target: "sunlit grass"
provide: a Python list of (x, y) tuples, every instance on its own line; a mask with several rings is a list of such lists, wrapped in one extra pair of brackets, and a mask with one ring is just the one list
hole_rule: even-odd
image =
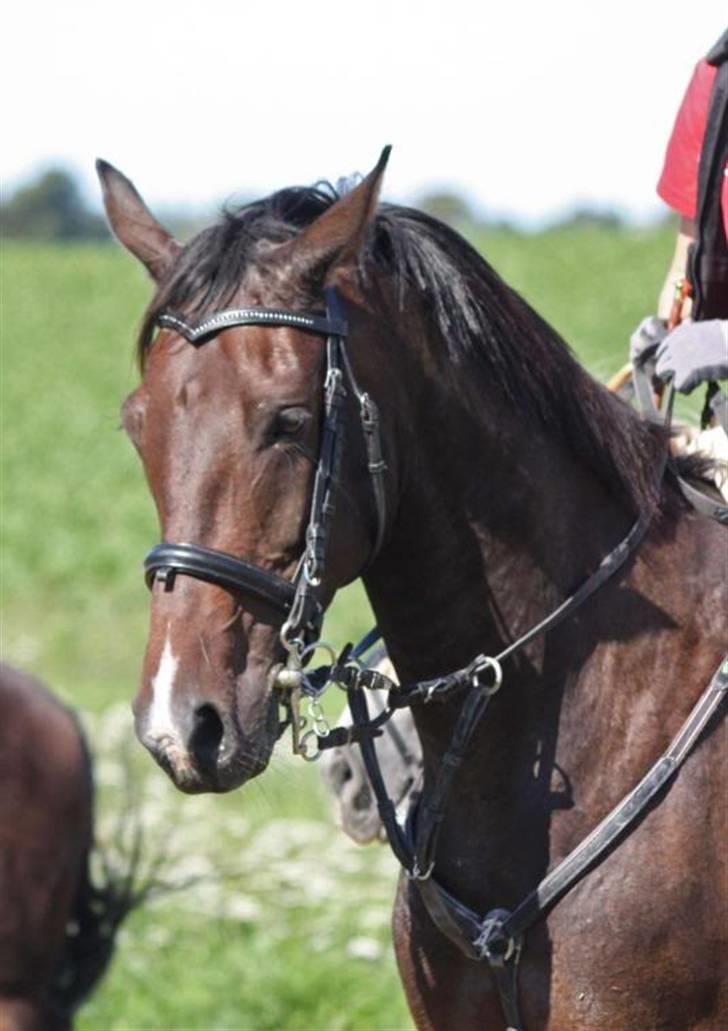
[(101, 716), (86, 718), (89, 734), (97, 750), (97, 777), (101, 798), (98, 838), (113, 853), (119, 838), (118, 817), (131, 793), (134, 819), (143, 822), (146, 856), (153, 858), (160, 850), (168, 857), (160, 876), (190, 883), (183, 891), (162, 897), (132, 916), (122, 931), (116, 960), (104, 985), (81, 1014), (81, 1029), (126, 1029), (209, 1028), (292, 1029), (407, 1028), (411, 1025), (394, 977), (388, 916), (396, 873), (394, 860), (385, 849), (362, 850), (344, 838), (327, 817), (327, 804), (314, 771), (280, 748), (269, 772), (239, 795), (184, 798), (137, 753), (129, 754), (130, 730), (124, 707), (115, 706)]

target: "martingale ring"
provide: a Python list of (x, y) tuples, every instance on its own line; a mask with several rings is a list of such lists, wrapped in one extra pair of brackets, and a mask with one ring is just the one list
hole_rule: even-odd
[(300, 664), (301, 662), (303, 653), (306, 647), (304, 639), (299, 635), (300, 631), (300, 627), (293, 625), (290, 620), (286, 620), (281, 629), (279, 635), (279, 639), (282, 645), (291, 657), (294, 654)]
[[(486, 695), (491, 696), (495, 694), (501, 687), (503, 680), (503, 672), (500, 663), (496, 658), (487, 656), (481, 656), (475, 662), (472, 667), (470, 675), (471, 684), (474, 688), (482, 690)], [(493, 678), (491, 684), (483, 683), (483, 676), (489, 672)]]
[(316, 743), (309, 751), (309, 742), (318, 740), (318, 735), (315, 729), (307, 730), (301, 737), (297, 753), (305, 762), (317, 762), (321, 756), (322, 751)]
[(303, 663), (310, 658), (319, 650), (323, 650), (329, 659), (332, 666), (336, 663), (336, 652), (333, 646), (328, 642), (324, 640), (319, 640), (310, 643), (304, 646), (300, 653), (300, 658)]

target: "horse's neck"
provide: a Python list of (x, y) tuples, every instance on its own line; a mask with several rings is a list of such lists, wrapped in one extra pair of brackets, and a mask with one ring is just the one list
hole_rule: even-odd
[(408, 679), (431, 677), (462, 666), (482, 650), (493, 655), (554, 609), (618, 541), (630, 526), (630, 516), (609, 498), (599, 482), (559, 446), (524, 429), (515, 413), (503, 411), (496, 434), (466, 414), (456, 413), (444, 421), (432, 420), (407, 442), (408, 466), (413, 471), (402, 491), (390, 543), (367, 578), (367, 586), (400, 677)]
[[(557, 446), (527, 433), (514, 415), (503, 412), (497, 440), (466, 417), (412, 439), (411, 465), (417, 472), (403, 493), (391, 542), (367, 578), (368, 591), (402, 682), (432, 677), (463, 667), (479, 653), (494, 655), (554, 610), (620, 540), (633, 520), (610, 500), (597, 480)], [(554, 803), (557, 738), (565, 683), (578, 677), (578, 667), (589, 655), (578, 639), (584, 624), (550, 634), (548, 655), (540, 639), (504, 667), (504, 685), (478, 731), (458, 780), (458, 853), (483, 853), (482, 800), (490, 798), (489, 822), (506, 836), (520, 818), (546, 822)], [(418, 708), (415, 717), (422, 741), (426, 776), (434, 777), (450, 741), (461, 698)], [(499, 850), (498, 834), (490, 833), (487, 849)]]

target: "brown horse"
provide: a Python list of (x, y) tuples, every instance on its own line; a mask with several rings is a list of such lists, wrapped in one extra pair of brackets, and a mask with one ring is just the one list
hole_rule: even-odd
[(135, 903), (130, 881), (110, 881), (102, 887), (90, 881), (89, 857), (93, 836), (93, 793), (91, 760), (80, 728), (73, 714), (32, 677), (0, 664), (0, 922), (0, 1031), (62, 1031), (71, 1027), (73, 1014), (101, 978), (112, 956), (117, 928)]
[[(342, 197), (319, 189), (288, 189), (224, 217), (182, 249), (152, 216), (130, 182), (108, 164), (99, 163), (107, 211), (117, 237), (150, 271), (158, 287), (140, 332), (141, 384), (124, 405), (123, 422), (141, 455), (166, 542), (191, 542), (183, 561), (165, 556), (178, 573), (154, 578), (150, 633), (135, 711), (138, 736), (181, 790), (230, 791), (266, 768), (278, 732), (277, 691), (281, 661), (299, 645), (280, 631), (284, 579), (307, 580), (325, 606), (339, 587), (361, 574), (402, 684), (459, 669), (481, 651), (495, 655), (562, 602), (640, 518), (650, 528), (635, 555), (571, 617), (504, 663), (504, 684), (475, 732), (442, 825), (434, 870), (438, 882), (476, 912), (517, 904), (629, 791), (666, 747), (715, 671), (725, 646), (726, 531), (686, 510), (672, 474), (657, 476), (665, 437), (590, 378), (552, 329), (455, 233), (418, 211), (376, 203), (385, 160)], [(705, 733), (673, 783), (628, 837), (530, 932), (522, 955), (520, 981), (523, 1022), (528, 1029), (726, 1028), (728, 1000), (719, 973), (728, 927), (721, 889), (725, 887), (725, 798), (719, 732)], [(502, 1028), (504, 1019), (489, 968), (471, 961), (435, 927), (416, 882), (402, 878), (394, 908), (395, 951), (411, 1009), (419, 1028)], [(359, 421), (361, 392), (350, 390), (340, 412), (345, 430), (325, 564), (298, 566), (316, 550), (318, 536), (305, 524), (322, 503), (313, 469), (337, 400), (338, 373), (323, 391), (324, 368), (333, 368), (323, 341), (336, 316), (282, 320), (275, 310), (324, 313), (324, 287), (334, 285), (348, 317), (350, 374), (378, 404), (386, 467), (382, 491), (373, 490), (375, 462)], [(424, 798), (434, 783), (464, 699), (462, 694), (414, 710), (424, 756)], [(266, 571), (268, 588), (238, 591), (241, 567)], [(214, 581), (200, 576), (200, 562), (227, 553)]]

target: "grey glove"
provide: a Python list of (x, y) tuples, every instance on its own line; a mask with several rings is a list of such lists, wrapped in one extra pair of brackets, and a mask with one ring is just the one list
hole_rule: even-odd
[(649, 316), (643, 319), (630, 338), (630, 360), (633, 365), (641, 365), (653, 355), (668, 332), (665, 322), (656, 316)]
[(728, 320), (709, 320), (683, 323), (667, 335), (657, 350), (656, 375), (664, 381), (674, 377), (674, 388), (683, 393), (689, 393), (703, 382), (728, 378)]

